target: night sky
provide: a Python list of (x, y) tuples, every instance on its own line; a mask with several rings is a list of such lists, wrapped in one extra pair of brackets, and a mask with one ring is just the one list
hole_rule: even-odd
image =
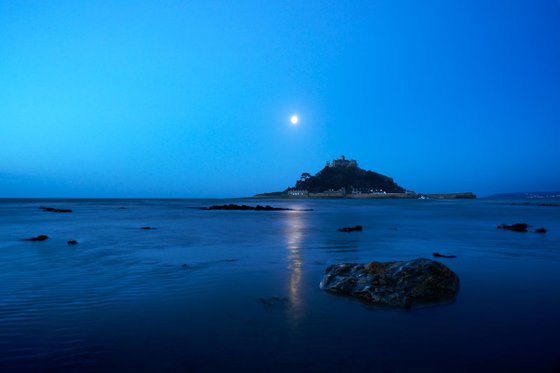
[[(560, 190), (560, 0), (360, 1), (72, 1), (0, 1), (0, 197), (233, 197), (280, 190), (293, 185), (303, 171), (315, 173), (328, 161), (343, 154), (365, 168), (391, 176), (406, 189), (427, 193), (472, 191), (482, 196), (500, 192)], [(295, 113), (300, 119), (296, 126), (289, 121)]]

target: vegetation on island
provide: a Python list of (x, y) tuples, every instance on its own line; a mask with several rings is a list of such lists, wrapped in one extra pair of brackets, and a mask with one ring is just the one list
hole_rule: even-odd
[(332, 167), (326, 166), (320, 172), (313, 176), (308, 173), (303, 173), (293, 188), (287, 190), (306, 190), (311, 193), (318, 193), (330, 190), (339, 190), (343, 188), (347, 193), (352, 193), (352, 191), (398, 193), (404, 193), (405, 189), (396, 184), (393, 179), (384, 175), (371, 171), (367, 171), (358, 167)]

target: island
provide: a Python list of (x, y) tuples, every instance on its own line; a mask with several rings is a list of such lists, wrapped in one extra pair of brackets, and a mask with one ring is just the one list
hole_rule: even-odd
[(356, 160), (348, 159), (343, 155), (332, 161), (327, 161), (325, 166), (314, 175), (304, 171), (294, 185), (281, 192), (275, 192), (258, 194), (253, 198), (353, 198), (357, 199), (380, 198), (433, 199), (450, 198), (477, 198), (472, 192), (437, 194), (419, 194), (399, 186), (392, 178), (373, 171), (361, 169)]

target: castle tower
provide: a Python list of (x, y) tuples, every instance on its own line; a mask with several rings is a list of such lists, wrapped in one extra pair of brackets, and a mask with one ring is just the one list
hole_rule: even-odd
[(332, 168), (333, 167), (350, 167), (354, 168), (358, 166), (357, 161), (353, 160), (347, 160), (344, 155), (341, 155), (338, 159), (334, 159), (331, 163)]

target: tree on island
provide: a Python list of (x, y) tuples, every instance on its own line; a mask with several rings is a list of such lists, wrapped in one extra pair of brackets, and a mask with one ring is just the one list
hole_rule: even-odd
[(313, 176), (309, 173), (307, 172), (303, 172), (305, 173), (302, 173), (300, 177), (300, 181), (304, 181), (308, 179)]

